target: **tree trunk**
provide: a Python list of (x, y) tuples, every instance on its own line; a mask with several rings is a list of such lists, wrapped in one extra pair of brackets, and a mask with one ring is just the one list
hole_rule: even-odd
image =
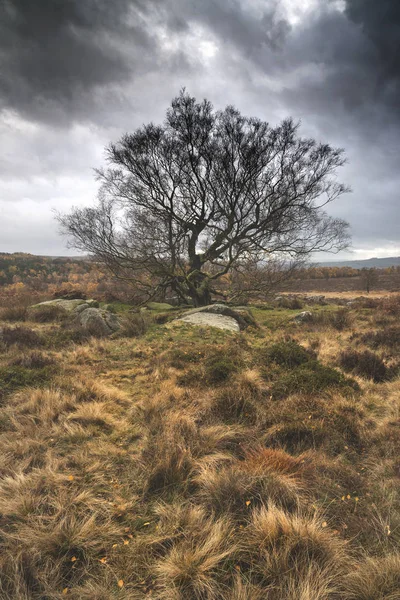
[(211, 294), (209, 286), (209, 280), (207, 275), (198, 271), (193, 271), (188, 278), (189, 282), (189, 294), (192, 300), (195, 307), (200, 307), (205, 306), (211, 303)]

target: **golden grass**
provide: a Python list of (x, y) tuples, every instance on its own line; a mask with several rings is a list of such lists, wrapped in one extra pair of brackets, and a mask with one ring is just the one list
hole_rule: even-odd
[[(261, 328), (235, 339), (228, 335), (177, 328), (169, 330), (158, 324), (140, 339), (90, 340), (81, 345), (70, 344), (64, 350), (47, 348), (40, 351), (58, 366), (49, 385), (20, 388), (5, 394), (0, 412), (0, 600), (112, 600), (314, 600), (398, 600), (400, 596), (400, 434), (400, 378), (379, 384), (357, 377), (362, 390), (346, 397), (333, 390), (308, 395), (294, 394), (282, 400), (271, 399), (270, 384), (286, 374), (288, 367), (260, 364), (260, 349), (275, 341), (295, 339), (304, 347), (312, 349), (323, 363), (334, 368), (340, 349), (361, 347), (351, 333), (379, 328), (376, 309), (355, 312), (351, 331), (286, 323), (285, 332)], [(215, 356), (232, 357), (237, 369), (215, 387), (191, 380), (182, 386), (178, 379), (190, 369), (192, 377), (203, 372), (203, 362)], [(35, 368), (27, 353), (12, 347), (4, 351), (0, 364), (4, 368), (25, 356), (24, 369)], [(392, 349), (381, 349), (385, 360), (397, 360)], [(47, 324), (36, 327), (50, 336)], [(264, 311), (270, 325), (274, 317)]]

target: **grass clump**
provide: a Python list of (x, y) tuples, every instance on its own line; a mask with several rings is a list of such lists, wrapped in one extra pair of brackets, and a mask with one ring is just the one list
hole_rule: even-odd
[(296, 393), (311, 395), (328, 390), (342, 390), (342, 392), (356, 392), (360, 390), (359, 386), (355, 380), (346, 377), (336, 369), (322, 364), (317, 361), (308, 361), (308, 362), (281, 376), (271, 387), (271, 395), (272, 399), (281, 399)]
[(385, 364), (381, 357), (374, 353), (368, 350), (362, 351), (358, 351), (350, 348), (341, 352), (339, 356), (339, 364), (342, 369), (346, 371), (372, 380), (377, 383), (382, 382), (390, 378), (392, 374), (390, 369)]

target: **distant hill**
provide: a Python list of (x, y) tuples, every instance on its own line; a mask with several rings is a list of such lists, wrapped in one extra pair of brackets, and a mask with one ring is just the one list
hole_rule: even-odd
[(314, 263), (317, 265), (323, 267), (349, 267), (357, 269), (368, 268), (385, 268), (393, 266), (400, 266), (400, 257), (387, 257), (385, 258), (374, 258), (363, 260), (334, 261)]

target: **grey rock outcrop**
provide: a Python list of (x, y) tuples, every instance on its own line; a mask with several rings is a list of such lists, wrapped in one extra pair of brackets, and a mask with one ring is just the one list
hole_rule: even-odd
[(256, 322), (249, 311), (245, 309), (241, 309), (235, 310), (223, 304), (213, 304), (208, 306), (192, 309), (187, 311), (174, 322), (180, 322), (203, 326), (209, 326), (236, 332), (245, 329), (250, 325), (256, 326)]
[(74, 321), (74, 326), (80, 326), (83, 330), (92, 335), (98, 337), (104, 337), (112, 334), (119, 330), (121, 326), (117, 315), (106, 310), (89, 307), (76, 314)]
[(294, 319), (297, 322), (306, 322), (311, 320), (312, 318), (312, 313), (308, 311), (303, 311), (295, 316)]
[(65, 299), (56, 299), (48, 301), (43, 302), (31, 306), (30, 309), (39, 309), (44, 306), (55, 306), (63, 309), (68, 312), (73, 312), (79, 307), (83, 305), (87, 305), (87, 307), (99, 307), (98, 302), (94, 300), (74, 299), (69, 300)]

